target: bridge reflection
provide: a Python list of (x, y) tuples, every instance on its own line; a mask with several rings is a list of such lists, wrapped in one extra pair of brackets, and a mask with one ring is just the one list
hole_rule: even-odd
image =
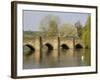
[(42, 49), (42, 55), (41, 52), (39, 50), (35, 50), (35, 52), (33, 52), (30, 56), (24, 55), (23, 60), (24, 58), (23, 63), (24, 63), (23, 66), (24, 69), (28, 69), (39, 68), (47, 68), (51, 67), (49, 68), (56, 67), (63, 67), (61, 66), (65, 67), (64, 66), (68, 67), (71, 66), (69, 67), (74, 66), (85, 66), (90, 65), (90, 53), (89, 51), (91, 50), (87, 49), (68, 49), (66, 50), (60, 49), (60, 53), (58, 50), (52, 50), (49, 52), (43, 51)]

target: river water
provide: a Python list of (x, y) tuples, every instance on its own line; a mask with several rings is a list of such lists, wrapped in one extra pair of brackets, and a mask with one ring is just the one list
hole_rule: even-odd
[(67, 49), (69, 50), (61, 50), (57, 51), (59, 50), (44, 51), (41, 52), (37, 50), (38, 51), (31, 52), (33, 51), (24, 51), (23, 58), (23, 69), (34, 69), (38, 68), (36, 69), (41, 68), (49, 68), (64, 67), (74, 67), (78, 66), (76, 67), (81, 66), (90, 66), (91, 64), (91, 58), (90, 49), (73, 49), (75, 50), (71, 49)]

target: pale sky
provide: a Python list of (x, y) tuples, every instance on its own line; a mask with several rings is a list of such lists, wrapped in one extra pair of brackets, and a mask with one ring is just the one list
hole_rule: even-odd
[(49, 15), (53, 15), (59, 17), (59, 18), (62, 24), (63, 23), (71, 23), (73, 26), (77, 21), (81, 21), (79, 22), (84, 26), (89, 15), (90, 17), (90, 14), (88, 13), (82, 13), (68, 12), (60, 12), (46, 11), (39, 11), (29, 10), (31, 11), (27, 10), (24, 10), (23, 13), (23, 30), (26, 31), (30, 31), (28, 30), (35, 31), (39, 31), (39, 26), (41, 21), (45, 16)]

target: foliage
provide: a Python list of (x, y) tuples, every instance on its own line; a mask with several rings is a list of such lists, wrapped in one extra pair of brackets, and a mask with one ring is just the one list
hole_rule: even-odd
[(87, 20), (86, 24), (83, 30), (82, 39), (85, 45), (85, 48), (90, 48), (90, 36), (91, 38), (90, 33), (91, 21), (91, 17), (89, 16)]
[(76, 28), (72, 25), (68, 23), (64, 23), (60, 28), (60, 30), (59, 28), (60, 36), (64, 37), (71, 36), (77, 36), (77, 32)]
[(82, 36), (83, 29), (81, 24), (79, 20), (78, 22), (75, 23), (75, 26), (77, 30), (78, 37), (81, 38)]
[(51, 20), (49, 23), (48, 30), (47, 32), (48, 36), (56, 36), (58, 32), (58, 26), (55, 20)]
[(41, 20), (40, 25), (40, 30), (45, 33), (44, 36), (56, 36), (58, 31), (59, 18), (56, 16), (52, 15), (48, 15), (44, 17), (45, 18)]
[(64, 37), (69, 36), (77, 36), (77, 31), (75, 27), (71, 24), (67, 23), (63, 23), (62, 25), (58, 25), (60, 24), (60, 20), (58, 16), (52, 15), (48, 15), (44, 17), (41, 21), (40, 26), (40, 30), (45, 34), (43, 35), (48, 37), (53, 36), (60, 36)]

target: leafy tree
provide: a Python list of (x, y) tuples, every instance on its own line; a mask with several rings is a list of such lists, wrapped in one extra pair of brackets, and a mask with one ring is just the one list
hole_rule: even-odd
[(57, 36), (58, 30), (58, 25), (55, 20), (51, 20), (49, 23), (48, 31), (48, 35), (51, 36)]
[(83, 29), (81, 24), (79, 20), (78, 22), (75, 23), (75, 27), (77, 28), (77, 33), (79, 38), (83, 37), (82, 36), (82, 31)]
[(77, 36), (77, 31), (75, 27), (71, 24), (67, 23), (65, 23), (60, 27), (59, 32), (60, 30), (60, 36), (64, 37), (69, 36)]
[(58, 32), (58, 30), (59, 18), (56, 16), (52, 15), (48, 15), (44, 17), (41, 21), (40, 25), (40, 29), (43, 33), (44, 31), (44, 35), (49, 37), (52, 36), (56, 36)]
[(83, 32), (82, 39), (85, 45), (85, 48), (90, 48), (90, 41), (91, 37), (90, 34), (91, 36), (90, 32), (91, 22), (91, 17), (89, 16), (87, 20), (86, 24), (83, 30)]

